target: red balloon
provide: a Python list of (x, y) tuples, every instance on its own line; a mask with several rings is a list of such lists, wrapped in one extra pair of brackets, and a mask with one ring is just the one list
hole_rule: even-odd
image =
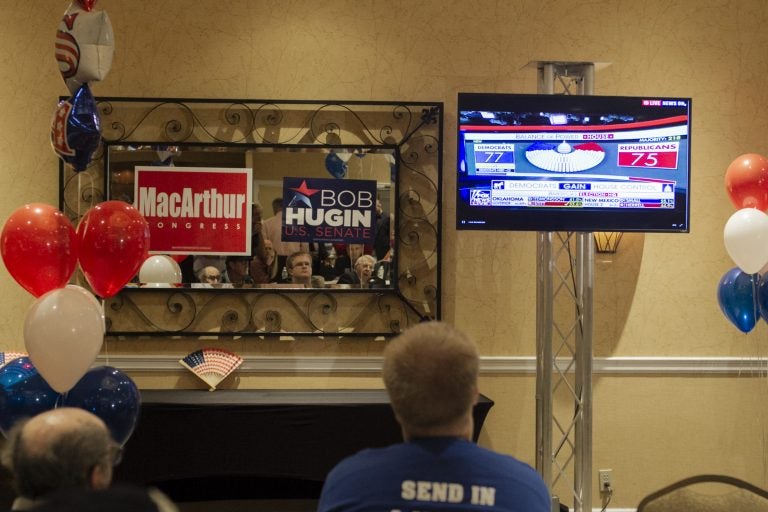
[(15, 280), (25, 289), (37, 298), (51, 290), (64, 287), (73, 273), (76, 266), (78, 257), (75, 230), (67, 217), (54, 207), (46, 204), (33, 203), (24, 206), (14, 211), (6, 222), (0, 235), (0, 251), (6, 267)]
[(148, 256), (149, 242), (149, 225), (142, 215), (131, 205), (122, 201), (105, 201), (87, 211), (77, 228), (77, 234), (80, 264), (86, 279), (95, 293), (104, 298), (113, 297), (135, 275)]
[(762, 211), (768, 210), (768, 159), (758, 154), (749, 153), (740, 156), (733, 161), (728, 167), (725, 174), (725, 188), (733, 204), (737, 209), (750, 208), (756, 208)]
[(189, 255), (177, 254), (173, 254), (168, 256), (178, 263), (182, 262), (189, 257)]

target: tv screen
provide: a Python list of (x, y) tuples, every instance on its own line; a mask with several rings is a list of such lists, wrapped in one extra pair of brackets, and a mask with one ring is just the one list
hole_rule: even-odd
[(478, 230), (689, 232), (690, 191), (690, 98), (458, 93), (457, 229)]

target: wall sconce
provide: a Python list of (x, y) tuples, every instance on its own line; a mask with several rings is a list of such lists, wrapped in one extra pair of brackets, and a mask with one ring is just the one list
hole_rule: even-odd
[(593, 236), (595, 243), (597, 253), (616, 253), (623, 234), (623, 232), (594, 232)]

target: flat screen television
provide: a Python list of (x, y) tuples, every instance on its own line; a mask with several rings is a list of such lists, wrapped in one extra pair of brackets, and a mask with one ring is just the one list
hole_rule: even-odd
[(458, 93), (456, 229), (469, 230), (672, 232), (688, 232), (690, 205), (690, 148), (691, 98)]

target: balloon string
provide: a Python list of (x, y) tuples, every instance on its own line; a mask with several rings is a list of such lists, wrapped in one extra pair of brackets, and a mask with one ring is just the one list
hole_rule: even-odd
[[(88, 179), (87, 186), (93, 189), (93, 176), (84, 172), (78, 172), (77, 175), (77, 191), (76, 210), (78, 219), (84, 215), (81, 209), (82, 207), (81, 201), (83, 198), (83, 185), (82, 183), (84, 174)], [(93, 205), (93, 202), (95, 198), (95, 194), (91, 193), (90, 201), (86, 209), (90, 209)]]
[[(760, 320), (761, 316), (760, 305), (759, 293), (760, 283), (761, 277), (759, 273), (752, 274), (753, 300), (753, 312), (756, 323)], [(765, 320), (768, 321), (768, 319)]]
[(79, 218), (82, 214), (81, 213), (81, 204), (80, 204), (82, 189), (81, 178), (82, 174), (78, 172), (77, 177), (77, 195), (76, 208), (77, 216), (78, 220)]
[(101, 309), (103, 321), (104, 340), (103, 344), (104, 348), (105, 362), (106, 366), (110, 366), (109, 355), (108, 342), (108, 338), (106, 335), (106, 323), (105, 310), (104, 308), (105, 304), (105, 300), (101, 297)]

